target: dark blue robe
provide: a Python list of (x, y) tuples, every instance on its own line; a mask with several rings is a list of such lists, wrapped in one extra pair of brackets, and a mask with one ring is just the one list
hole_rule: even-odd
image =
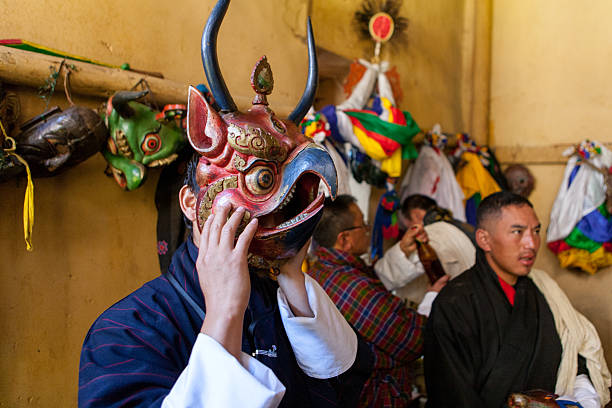
[[(95, 322), (87, 334), (82, 348), (79, 378), (79, 407), (159, 406), (187, 365), (192, 348), (202, 325), (202, 320), (194, 309), (162, 275), (146, 284), (105, 311)], [(280, 406), (293, 407), (321, 407), (354, 406), (371, 368), (372, 357), (368, 348), (361, 340), (355, 364), (344, 375), (328, 380), (319, 380), (308, 377), (299, 367), (281, 321), (276, 298), (277, 282), (251, 274), (251, 297), (245, 314), (242, 347), (243, 352), (250, 354), (257, 349), (268, 350), (276, 346), (277, 358), (257, 355), (258, 360), (273, 370), (287, 390)], [(204, 302), (195, 266), (198, 251), (190, 237), (174, 254), (168, 273), (172, 274), (199, 306), (204, 310)]]

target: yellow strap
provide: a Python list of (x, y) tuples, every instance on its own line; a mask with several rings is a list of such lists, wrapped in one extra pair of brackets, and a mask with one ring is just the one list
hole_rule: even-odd
[(24, 231), (24, 236), (26, 243), (26, 248), (29, 252), (33, 250), (32, 241), (32, 235), (34, 220), (34, 188), (29, 167), (26, 161), (20, 156), (14, 152), (15, 148), (15, 141), (7, 135), (0, 120), (0, 128), (6, 140), (12, 141), (12, 148), (5, 150), (7, 154), (15, 156), (19, 162), (25, 166), (27, 174), (27, 184), (24, 201), (23, 215)]

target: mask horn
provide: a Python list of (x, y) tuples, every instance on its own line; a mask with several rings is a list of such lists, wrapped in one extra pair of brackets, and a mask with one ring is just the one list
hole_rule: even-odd
[(303, 94), (295, 109), (291, 113), (288, 118), (298, 126), (312, 105), (314, 101), (316, 91), (318, 82), (318, 66), (315, 46), (314, 39), (310, 17), (309, 16), (307, 25), (308, 29), (308, 45), (309, 65), (307, 83)]
[(225, 83), (219, 67), (217, 55), (217, 39), (218, 31), (229, 5), (230, 0), (219, 0), (213, 9), (208, 19), (202, 35), (201, 50), (201, 54), (204, 70), (212, 93), (216, 102), (222, 111), (227, 112), (232, 112), (238, 110)]
[(148, 90), (138, 92), (136, 91), (120, 91), (113, 95), (111, 102), (113, 108), (118, 112), (120, 116), (126, 118), (130, 118), (134, 113), (133, 109), (128, 105), (128, 102), (136, 100), (148, 94)]

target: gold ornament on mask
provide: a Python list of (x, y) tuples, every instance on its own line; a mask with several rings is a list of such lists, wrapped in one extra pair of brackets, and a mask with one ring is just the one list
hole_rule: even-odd
[(255, 156), (267, 160), (273, 161), (279, 163), (284, 161), (287, 156), (287, 151), (281, 144), (279, 140), (261, 128), (257, 128), (248, 126), (244, 129), (233, 124), (229, 124), (228, 129), (228, 141), (232, 148), (241, 153)]
[(216, 196), (225, 189), (238, 188), (238, 180), (237, 176), (230, 176), (216, 181), (207, 189), (198, 210), (198, 223), (201, 229), (202, 228), (206, 220), (211, 214), (213, 202)]

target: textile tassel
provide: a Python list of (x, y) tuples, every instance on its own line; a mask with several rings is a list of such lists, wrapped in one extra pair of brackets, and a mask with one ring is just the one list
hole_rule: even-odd
[(16, 144), (15, 139), (9, 138), (0, 120), (0, 129), (4, 136), (4, 138), (12, 143), (12, 147), (4, 151), (10, 155), (15, 156), (18, 161), (24, 165), (27, 173), (27, 185), (24, 200), (23, 214), (24, 236), (27, 251), (33, 251), (32, 240), (32, 236), (34, 221), (34, 188), (30, 170), (28, 164), (25, 159), (24, 159), (15, 152), (16, 148)]

